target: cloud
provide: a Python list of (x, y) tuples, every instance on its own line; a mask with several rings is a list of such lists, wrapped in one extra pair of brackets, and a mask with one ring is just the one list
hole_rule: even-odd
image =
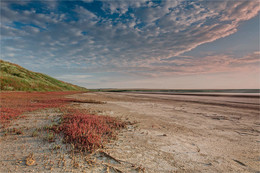
[(118, 13), (121, 15), (126, 14), (124, 13), (128, 12), (129, 8), (139, 8), (148, 4), (145, 3), (149, 1), (147, 0), (143, 0), (127, 1), (111, 1), (103, 0), (103, 7), (102, 7), (105, 11), (109, 11), (111, 14)]
[[(258, 15), (260, 8), (258, 1), (200, 1), (196, 2), (180, 0), (176, 1), (169, 0), (160, 2), (144, 0), (138, 1), (104, 1), (97, 3), (90, 0), (83, 1), (54, 1), (50, 3), (43, 1), (27, 1), (21, 4), (17, 1), (1, 1), (1, 27), (2, 57), (16, 61), (28, 61), (32, 64), (39, 64), (39, 62), (53, 66), (61, 65), (87, 72), (111, 72), (126, 73), (132, 75), (154, 76), (178, 74), (210, 73), (227, 71), (231, 68), (236, 69), (252, 66), (259, 62), (251, 54), (241, 59), (226, 54), (202, 57), (182, 57), (184, 53), (193, 49), (202, 44), (208, 43), (235, 33), (242, 22)], [(35, 8), (34, 3), (38, 3), (39, 9)], [(174, 60), (170, 60), (173, 57), (181, 57)]]
[(75, 81), (85, 79), (93, 77), (90, 75), (72, 75), (66, 74), (68, 75), (63, 75), (55, 76), (59, 79), (69, 79)]
[(81, 21), (81, 22), (85, 21), (89, 22), (89, 20), (95, 20), (93, 21), (97, 20), (97, 16), (93, 13), (83, 7), (79, 6), (77, 6), (75, 10), (79, 15), (79, 17)]
[(219, 73), (242, 72), (260, 72), (259, 68), (260, 66), (259, 52), (254, 52), (241, 57), (237, 57), (233, 55), (220, 54), (210, 55), (202, 57), (178, 57), (171, 60), (165, 60), (160, 63), (154, 64), (157, 66), (152, 66), (152, 72), (157, 72), (157, 76), (181, 75), (194, 74), (210, 74)]

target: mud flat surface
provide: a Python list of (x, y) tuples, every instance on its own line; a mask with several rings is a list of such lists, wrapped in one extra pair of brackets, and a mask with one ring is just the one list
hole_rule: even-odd
[[(61, 136), (55, 136), (55, 142), (49, 143), (46, 139), (49, 135), (44, 129), (59, 121), (59, 111), (50, 109), (26, 114), (24, 118), (15, 120), (9, 128), (18, 128), (22, 133), (12, 132), (7, 134), (0, 130), (0, 172), (123, 172), (170, 172), (260, 172), (260, 165), (260, 109), (259, 97), (208, 96), (192, 95), (172, 95), (129, 93), (120, 93), (98, 92), (96, 93), (84, 93), (68, 96), (72, 98), (86, 100), (94, 100), (94, 103), (71, 103), (73, 107), (86, 109), (93, 114), (106, 115), (119, 118), (124, 121), (129, 122), (127, 128), (118, 133), (118, 139), (107, 144), (105, 148), (90, 155), (74, 153), (70, 146), (62, 144)], [(31, 154), (33, 154), (33, 164), (28, 166), (26, 163)], [(103, 101), (107, 104), (94, 104)]]
[(235, 97), (231, 95), (224, 96), (176, 95), (145, 94), (127, 93), (106, 93), (87, 93), (76, 96), (78, 97), (98, 100), (107, 102), (107, 104), (98, 105), (88, 104), (79, 105), (95, 113), (118, 117), (127, 121), (137, 122), (133, 127), (128, 129), (122, 133), (116, 145), (110, 148), (110, 155), (122, 161), (143, 167), (146, 172), (256, 172), (260, 171), (260, 140), (259, 136), (260, 132), (260, 109), (259, 97)]

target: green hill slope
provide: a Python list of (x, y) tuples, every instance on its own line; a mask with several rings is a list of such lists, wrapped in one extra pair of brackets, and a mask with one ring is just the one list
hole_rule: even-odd
[(55, 79), (49, 76), (43, 74), (30, 71), (18, 65), (1, 60), (0, 61), (0, 87), (2, 92), (2, 90), (21, 91), (86, 91), (87, 89)]

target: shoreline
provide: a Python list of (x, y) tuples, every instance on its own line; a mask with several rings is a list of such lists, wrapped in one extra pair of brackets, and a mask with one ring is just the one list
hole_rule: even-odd
[(214, 92), (206, 93), (198, 93), (194, 92), (190, 93), (182, 93), (166, 92), (137, 92), (133, 91), (135, 92), (113, 92), (116, 93), (120, 93), (143, 94), (151, 94), (168, 95), (174, 95), (179, 96), (177, 95), (186, 96), (205, 96), (222, 97), (239, 97), (256, 98), (260, 98), (260, 93), (212, 93)]

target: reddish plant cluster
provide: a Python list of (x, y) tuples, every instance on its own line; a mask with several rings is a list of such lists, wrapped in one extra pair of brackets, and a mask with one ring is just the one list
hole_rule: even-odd
[(116, 139), (116, 130), (124, 127), (125, 123), (122, 122), (115, 118), (106, 116), (91, 115), (83, 111), (77, 110), (69, 110), (69, 113), (63, 117), (63, 121), (58, 130), (64, 134), (64, 141), (67, 143), (72, 143), (77, 148), (84, 151), (92, 151), (98, 148), (103, 148), (104, 144), (108, 142), (112, 139)]
[(71, 99), (67, 99), (62, 96), (66, 95), (71, 94), (76, 92), (1, 92), (0, 95), (0, 123), (3, 125), (7, 125), (10, 121), (11, 120), (16, 118), (25, 112), (33, 111), (35, 110), (47, 108), (52, 108), (61, 107), (65, 105), (69, 102), (71, 101)]
[(116, 139), (116, 134), (118, 129), (125, 127), (126, 124), (115, 118), (106, 116), (92, 115), (83, 110), (73, 109), (69, 109), (66, 107), (67, 103), (73, 102), (90, 103), (99, 103), (95, 101), (83, 100), (77, 100), (65, 98), (63, 97), (66, 95), (72, 94), (76, 92), (0, 92), (0, 122), (4, 127), (8, 125), (11, 120), (16, 118), (26, 112), (32, 111), (40, 109), (51, 108), (59, 108), (64, 114), (60, 125), (54, 125), (46, 130), (51, 132), (47, 139), (51, 143), (54, 139), (54, 132), (59, 133), (63, 133), (64, 137), (64, 142), (68, 143), (72, 143), (76, 148), (85, 151), (92, 151), (98, 148), (102, 148), (104, 144), (108, 142), (112, 139)]

